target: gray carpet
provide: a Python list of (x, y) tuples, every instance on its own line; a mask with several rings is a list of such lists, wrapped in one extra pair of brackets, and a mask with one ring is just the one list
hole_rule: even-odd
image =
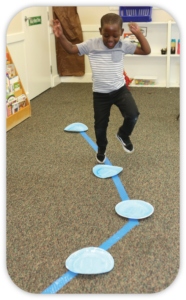
[[(7, 267), (11, 280), (21, 289), (31, 293), (40, 293), (68, 271), (65, 267), (65, 262), (69, 255), (82, 248), (93, 246), (98, 247), (126, 224), (129, 220), (116, 215), (115, 206), (121, 199), (111, 177), (104, 180), (93, 175), (92, 168), (96, 165), (95, 152), (81, 134), (64, 132), (64, 128), (71, 123), (80, 122), (88, 126), (87, 134), (95, 143), (94, 125), (92, 101), (92, 85), (88, 83), (63, 83), (43, 93), (31, 101), (32, 116), (11, 130), (7, 134)], [(113, 256), (115, 264), (112, 272), (96, 275), (78, 275), (56, 293), (60, 294), (99, 293), (107, 294), (156, 293), (168, 287), (176, 278), (179, 268), (179, 158), (179, 122), (176, 118), (179, 112), (179, 88), (130, 88), (141, 114), (131, 137), (135, 150), (133, 154), (125, 153), (115, 135), (122, 122), (122, 117), (117, 107), (112, 107), (108, 131), (108, 138), (107, 157), (113, 165), (124, 167), (119, 177), (130, 199), (137, 199), (146, 201), (154, 205), (154, 214), (148, 218), (144, 219), (107, 251)]]

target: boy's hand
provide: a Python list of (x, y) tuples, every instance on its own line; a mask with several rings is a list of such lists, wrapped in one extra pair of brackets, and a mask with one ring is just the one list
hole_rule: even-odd
[(141, 31), (140, 32), (140, 27), (138, 26), (139, 25), (133, 22), (130, 22), (128, 25), (130, 30), (133, 34), (138, 35)]
[(50, 22), (50, 25), (53, 29), (53, 31), (56, 37), (58, 38), (62, 36), (63, 34), (63, 30), (61, 25), (58, 19), (55, 20), (53, 19), (50, 21), (54, 23), (52, 25)]
[(151, 49), (149, 44), (147, 40), (141, 31), (139, 26), (137, 26), (139, 25), (133, 22), (130, 22), (128, 25), (130, 30), (137, 38), (141, 46), (142, 47), (139, 47), (137, 46), (135, 51), (134, 54), (141, 55), (147, 55), (151, 53)]
[[(53, 30), (55, 37), (59, 38), (59, 40), (62, 46), (66, 51), (67, 53), (71, 54), (75, 54), (79, 53), (79, 49), (78, 49), (77, 45), (73, 45), (72, 43), (68, 41), (63, 32), (63, 30), (61, 24), (58, 19), (54, 20), (55, 19), (52, 19), (50, 25), (53, 29)], [(53, 21), (53, 25), (52, 23)]]

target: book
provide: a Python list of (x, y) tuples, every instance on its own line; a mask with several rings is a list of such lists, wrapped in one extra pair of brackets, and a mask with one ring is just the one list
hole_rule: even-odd
[(14, 92), (20, 90), (21, 87), (19, 82), (17, 82), (13, 84), (14, 88)]
[(26, 97), (27, 96), (23, 94), (17, 97), (17, 99), (19, 104), (19, 108), (23, 108), (25, 105)]
[(12, 105), (12, 114), (13, 114), (18, 111), (19, 111), (19, 103), (17, 102), (13, 102)]
[(15, 83), (19, 82), (19, 76), (17, 75), (11, 78), (9, 78), (10, 84), (13, 85)]
[(12, 92), (13, 93), (9, 93), (6, 97), (6, 101), (7, 103), (11, 102), (11, 101), (16, 99), (15, 96), (16, 95)]
[(6, 92), (7, 94), (11, 93), (11, 88), (9, 78), (7, 73), (6, 76)]
[(6, 82), (7, 90), (9, 93), (14, 92), (14, 84), (19, 82), (19, 76), (17, 75), (11, 78), (10, 79), (7, 73), (6, 75)]
[(14, 64), (8, 64), (6, 68), (6, 73), (8, 74), (9, 78), (11, 78), (15, 76), (16, 75), (15, 71), (15, 67)]
[(13, 114), (12, 107), (13, 103), (16, 103), (17, 102), (16, 98), (14, 99), (13, 100), (8, 102), (6, 105), (7, 113), (7, 117), (11, 116)]
[(130, 41), (132, 43), (138, 43), (138, 40), (134, 34), (130, 33), (124, 33), (124, 38), (126, 41)]
[(7, 97), (6, 106), (7, 113), (7, 117), (8, 117), (12, 115), (16, 112), (17, 112), (21, 109), (25, 107), (26, 97), (27, 96), (23, 94), (19, 96), (16, 98), (14, 93), (10, 93)]

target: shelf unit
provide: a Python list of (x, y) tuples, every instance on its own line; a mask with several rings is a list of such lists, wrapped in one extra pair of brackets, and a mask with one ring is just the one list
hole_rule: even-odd
[[(19, 81), (20, 83), (21, 89), (15, 92), (15, 97), (17, 97), (23, 94), (25, 94), (26, 96), (25, 107), (19, 111), (10, 116), (6, 118), (6, 131), (8, 131), (26, 119), (31, 116), (31, 108), (30, 103), (26, 94), (20, 79), (20, 77), (19, 77)], [(6, 47), (6, 52), (8, 53), (9, 57), (9, 61), (6, 62), (6, 64), (8, 64), (13, 63), (13, 61), (11, 57), (10, 53), (8, 49), (8, 47)], [(15, 69), (15, 74), (19, 76), (18, 73), (15, 66)], [(16, 65), (14, 64), (14, 66)]]
[[(179, 54), (170, 54), (171, 50), (171, 39), (176, 39), (176, 53), (177, 53), (177, 42), (180, 37), (179, 30), (176, 22), (172, 21), (165, 22), (140, 22), (137, 24), (141, 27), (147, 27), (147, 39), (151, 47), (151, 54), (146, 56), (136, 55), (126, 55), (124, 61), (124, 68), (128, 76), (132, 78), (135, 76), (157, 76), (157, 83), (152, 86), (142, 86), (145, 87), (179, 87), (180, 67), (180, 56)], [(128, 28), (128, 23), (123, 23), (124, 32), (126, 33), (130, 32)], [(167, 55), (161, 54), (161, 48), (167, 48)], [(131, 82), (130, 87), (141, 87)]]

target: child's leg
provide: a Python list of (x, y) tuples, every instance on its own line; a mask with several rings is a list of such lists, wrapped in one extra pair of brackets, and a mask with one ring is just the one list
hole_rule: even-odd
[(132, 96), (132, 95), (125, 85), (125, 86), (120, 89), (120, 93), (116, 99), (115, 104), (116, 105), (117, 105), (120, 110), (123, 117), (124, 117), (124, 121), (122, 125), (119, 129), (118, 133), (121, 138), (124, 139), (130, 136), (134, 128), (138, 118), (139, 114), (139, 112), (134, 99)]
[(110, 113), (110, 109), (112, 104), (109, 100), (108, 94), (93, 92), (93, 97), (94, 113), (94, 117), (95, 121), (94, 125), (96, 138), (96, 142), (99, 148), (104, 152), (106, 149), (107, 143), (108, 143), (106, 135), (106, 133), (108, 125)]

